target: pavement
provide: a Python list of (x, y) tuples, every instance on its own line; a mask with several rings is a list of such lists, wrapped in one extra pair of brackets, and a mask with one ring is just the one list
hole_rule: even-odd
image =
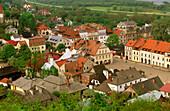
[(109, 64), (105, 66), (109, 69), (117, 69), (119, 70), (124, 69), (128, 69), (130, 67), (134, 67), (138, 70), (141, 70), (145, 72), (146, 76), (146, 78), (150, 78), (152, 77), (159, 76), (161, 80), (165, 83), (168, 83), (166, 82), (170, 83), (170, 71), (169, 71), (166, 69), (162, 69), (159, 67), (152, 67), (151, 65), (147, 65), (142, 63), (138, 63), (130, 61), (127, 61), (127, 64), (126, 61), (121, 59), (117, 58), (114, 57), (113, 62), (112, 64)]

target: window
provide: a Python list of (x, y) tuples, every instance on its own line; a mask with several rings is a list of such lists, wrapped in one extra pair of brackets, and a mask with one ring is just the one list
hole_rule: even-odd
[(162, 58), (162, 61), (164, 61), (164, 58)]
[(42, 50), (44, 48), (42, 45)]
[(107, 59), (107, 54), (106, 57)]
[(153, 55), (153, 60), (155, 58)]
[(159, 61), (159, 56), (158, 59)]
[(121, 88), (122, 88), (121, 84), (120, 87)]
[(87, 68), (88, 70), (88, 67)]
[(104, 60), (104, 56), (103, 54), (103, 58)]
[(98, 57), (96, 57), (96, 60), (98, 60)]

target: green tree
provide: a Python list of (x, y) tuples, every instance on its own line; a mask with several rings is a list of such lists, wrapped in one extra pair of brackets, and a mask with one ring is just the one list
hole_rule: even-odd
[(4, 15), (6, 19), (10, 18), (11, 13), (9, 12), (11, 11), (7, 10), (4, 12)]
[(56, 25), (54, 23), (50, 23), (49, 26), (49, 27), (53, 29), (53, 27), (54, 29)]
[(66, 47), (63, 43), (60, 43), (57, 47), (56, 49), (60, 52), (61, 52), (65, 51)]
[(16, 55), (16, 51), (13, 45), (9, 44), (8, 45), (4, 45), (0, 53), (0, 58), (7, 61), (9, 58)]
[(18, 52), (17, 57), (22, 57), (24, 60), (25, 61), (29, 60), (31, 57), (31, 52), (27, 45), (24, 44), (23, 46), (22, 44), (19, 50), (19, 54)]
[(25, 28), (30, 28), (31, 31), (36, 31), (37, 27), (36, 24), (36, 20), (32, 14), (28, 12), (26, 12), (22, 14), (19, 19), (19, 33), (23, 33), (25, 30)]
[(119, 45), (119, 38), (117, 34), (112, 34), (114, 35), (109, 35), (109, 37), (108, 37), (106, 45), (109, 47), (109, 46), (118, 45)]
[(165, 17), (167, 18), (158, 19), (160, 20), (155, 20), (152, 24), (152, 28), (151, 33), (154, 37), (154, 39), (159, 40), (166, 41), (170, 41), (170, 33), (169, 35), (170, 27), (170, 17)]
[(58, 76), (58, 70), (53, 66), (52, 65), (50, 69), (42, 69), (41, 73), (41, 77), (42, 79), (50, 75)]
[(18, 9), (14, 7), (12, 7), (11, 12), (11, 18), (18, 19), (20, 15), (20, 13)]

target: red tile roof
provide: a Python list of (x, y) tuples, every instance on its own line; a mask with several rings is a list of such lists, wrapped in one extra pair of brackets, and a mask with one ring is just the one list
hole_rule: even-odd
[(2, 3), (1, 5), (0, 3), (0, 14), (3, 13)]
[(40, 31), (45, 29), (49, 29), (49, 27), (44, 26), (46, 25), (42, 25), (40, 26), (39, 26), (37, 30)]
[(73, 46), (74, 48), (75, 49), (77, 50), (81, 48), (81, 50), (87, 54), (91, 55), (95, 55), (97, 53), (98, 49), (101, 45), (101, 42), (92, 40), (87, 40), (77, 39), (79, 40), (75, 40), (72, 45), (70, 49), (71, 50), (73, 50)]
[(18, 45), (16, 44), (18, 43), (13, 40), (10, 40), (8, 41), (7, 42), (7, 43), (12, 45), (14, 46)]
[(47, 10), (45, 9), (40, 9), (39, 12), (47, 12)]
[(88, 59), (83, 57), (81, 57), (76, 61), (70, 62), (66, 64), (66, 69), (69, 71), (64, 73), (66, 75), (73, 76), (78, 75), (82, 73), (83, 73), (83, 66)]
[(36, 36), (34, 39), (34, 37), (30, 39), (29, 40), (29, 45), (30, 47), (33, 46), (45, 45), (45, 38), (39, 37)]
[(75, 30), (69, 27), (61, 26), (56, 27), (59, 29), (59, 30), (55, 32), (56, 36), (58, 34), (60, 34), (63, 36), (61, 37), (65, 37), (69, 39), (78, 38), (80, 38), (79, 31), (75, 31)]
[(166, 83), (162, 88), (160, 88), (161, 91), (168, 92), (170, 93), (170, 83)]
[(119, 36), (122, 31), (123, 30), (115, 30), (113, 33), (118, 35)]
[(60, 67), (64, 64), (68, 62), (67, 60), (62, 60), (60, 61), (56, 61), (56, 64)]
[(8, 84), (13, 82), (7, 78), (5, 78), (0, 81), (0, 82)]
[(129, 40), (125, 46), (132, 47), (133, 47), (133, 45), (137, 42), (133, 40)]
[(87, 23), (85, 24), (84, 24), (80, 26), (82, 28), (80, 29), (89, 33), (92, 32), (98, 32), (96, 31), (101, 30), (105, 28), (99, 24), (93, 23)]
[(170, 43), (166, 42), (160, 41), (158, 45), (156, 47), (152, 52), (158, 53), (161, 54), (165, 54), (165, 52), (169, 49), (170, 45)]
[(139, 51), (141, 47), (146, 43), (147, 39), (140, 38), (133, 47), (133, 49), (137, 48)]
[(21, 41), (17, 42), (21, 45), (24, 45), (24, 43), (27, 47), (28, 46), (26, 42), (27, 41)]
[(44, 60), (43, 61), (44, 63), (49, 62), (48, 59), (51, 54), (54, 60), (58, 60), (61, 56), (57, 53), (52, 52), (48, 52), (47, 54), (46, 52), (46, 56)]
[(151, 51), (156, 47), (159, 42), (160, 41), (154, 40), (148, 39), (150, 40), (147, 40), (145, 44), (141, 47), (141, 50), (150, 51)]

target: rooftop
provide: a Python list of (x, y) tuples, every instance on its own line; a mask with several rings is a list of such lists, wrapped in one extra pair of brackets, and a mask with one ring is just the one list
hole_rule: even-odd
[(159, 89), (160, 91), (169, 92), (170, 94), (170, 83), (166, 83), (164, 86)]

